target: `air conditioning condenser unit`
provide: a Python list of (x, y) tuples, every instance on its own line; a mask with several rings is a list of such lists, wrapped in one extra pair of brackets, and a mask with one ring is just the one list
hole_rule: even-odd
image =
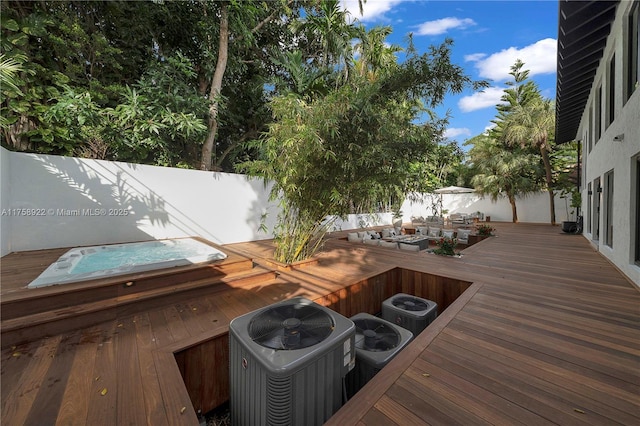
[(436, 302), (403, 293), (399, 293), (383, 301), (382, 307), (382, 318), (400, 326), (412, 332), (415, 337), (419, 334), (437, 317), (438, 309)]
[(229, 325), (230, 359), (230, 410), (232, 425), (321, 425), (335, 413), (346, 400), (345, 376), (355, 366), (355, 326), (352, 321), (332, 310), (301, 297), (296, 297), (235, 318)]

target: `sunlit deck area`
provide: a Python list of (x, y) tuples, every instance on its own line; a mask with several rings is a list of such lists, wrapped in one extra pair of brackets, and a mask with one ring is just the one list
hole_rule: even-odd
[(198, 416), (228, 401), (228, 326), (232, 318), (293, 296), (305, 296), (348, 317), (361, 312), (378, 313), (382, 301), (400, 291), (433, 300), (441, 307), (439, 317), (327, 422), (340, 425), (423, 424), (640, 424), (640, 292), (581, 236), (564, 234), (558, 226), (494, 223), (497, 235), (467, 248), (461, 258), (448, 258), (422, 252), (413, 253), (349, 242), (331, 234), (316, 261), (288, 269), (269, 261), (273, 248), (270, 240), (221, 246), (230, 257), (214, 266), (181, 268), (166, 275), (154, 273), (128, 277), (122, 282), (99, 282), (103, 294), (97, 299), (80, 284), (66, 288), (58, 286), (34, 290), (37, 300), (23, 288), (64, 250), (51, 250), (10, 254), (2, 258), (2, 422), (7, 425), (78, 424), (198, 425)]

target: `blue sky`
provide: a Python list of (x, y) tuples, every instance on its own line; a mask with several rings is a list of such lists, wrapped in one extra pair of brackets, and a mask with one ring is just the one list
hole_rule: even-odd
[(424, 0), (368, 0), (364, 5), (364, 15), (360, 15), (357, 0), (342, 0), (343, 6), (366, 26), (387, 25), (393, 27), (393, 34), (387, 39), (391, 43), (406, 47), (406, 36), (413, 32), (414, 43), (419, 53), (426, 52), (429, 46), (440, 44), (448, 37), (453, 39), (452, 61), (464, 68), (465, 72), (473, 78), (489, 80), (490, 86), (482, 93), (475, 93), (470, 90), (459, 95), (449, 95), (437, 112), (443, 116), (448, 110), (451, 116), (449, 127), (445, 136), (462, 144), (467, 139), (481, 133), (490, 126), (496, 113), (495, 106), (500, 100), (506, 81), (510, 80), (509, 70), (517, 58), (522, 60), (545, 97), (555, 98), (558, 2), (549, 0), (527, 1), (498, 1), (476, 0), (459, 1), (447, 0), (430, 1)]

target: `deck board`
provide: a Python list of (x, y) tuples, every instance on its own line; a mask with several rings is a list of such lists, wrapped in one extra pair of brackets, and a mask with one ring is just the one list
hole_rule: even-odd
[[(331, 234), (317, 263), (291, 270), (280, 270), (268, 261), (274, 248), (271, 240), (227, 245), (239, 267), (225, 273), (214, 287), (204, 286), (155, 301), (141, 301), (105, 314), (103, 322), (22, 343), (3, 345), (1, 353), (2, 422), (8, 424), (121, 424), (198, 425), (198, 419), (184, 381), (206, 398), (224, 399), (227, 389), (219, 389), (184, 365), (188, 351), (188, 362), (211, 363), (209, 351), (224, 350), (229, 321), (238, 316), (286, 298), (304, 296), (330, 306), (348, 316), (360, 311), (375, 312), (379, 307), (373, 302), (399, 291), (437, 297), (446, 310), (326, 424), (331, 425), (451, 424), (640, 424), (640, 292), (581, 236), (562, 234), (557, 226), (497, 223), (497, 236), (465, 249), (463, 258), (446, 258), (424, 253), (411, 253), (347, 242), (341, 233)], [(2, 258), (2, 297), (13, 301), (30, 295), (23, 287), (65, 249), (14, 254)], [(180, 277), (173, 277), (172, 291), (180, 285)], [(56, 289), (39, 290), (41, 294), (51, 295)], [(255, 272), (240, 270), (251, 263)]]

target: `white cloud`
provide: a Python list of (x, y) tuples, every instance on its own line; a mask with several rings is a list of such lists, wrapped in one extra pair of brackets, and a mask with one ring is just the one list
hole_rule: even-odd
[(500, 87), (488, 87), (481, 92), (477, 92), (471, 95), (461, 98), (458, 103), (460, 110), (464, 112), (469, 112), (490, 107), (493, 107), (501, 102), (500, 98), (501, 98), (504, 92), (504, 89)]
[(464, 56), (464, 60), (470, 62), (475, 62), (479, 61), (487, 56), (485, 53), (476, 53), (474, 54), (466, 55)]
[(351, 13), (352, 18), (357, 18), (360, 22), (373, 21), (380, 19), (385, 19), (385, 13), (391, 10), (395, 6), (403, 0), (376, 0), (374, 1), (370, 0), (363, 4), (363, 14), (360, 14), (358, 0), (341, 0), (342, 7)]
[(512, 78), (509, 74), (511, 65), (512, 66), (518, 58), (525, 63), (524, 68), (530, 71), (530, 76), (538, 74), (550, 74), (556, 72), (557, 45), (557, 41), (551, 38), (547, 38), (520, 49), (515, 47), (510, 47), (499, 52), (486, 56), (486, 54), (479, 53), (465, 56), (465, 60), (475, 62), (475, 67), (478, 69), (480, 77), (487, 78), (498, 81), (504, 81)]
[(449, 17), (427, 22), (420, 25), (416, 33), (418, 35), (437, 35), (445, 33), (451, 29), (463, 29), (476, 24), (471, 18), (465, 18), (461, 19), (454, 17)]
[(467, 128), (447, 128), (444, 133), (444, 137), (448, 138), (452, 138), (452, 139), (458, 136), (470, 136), (471, 134), (471, 130)]

